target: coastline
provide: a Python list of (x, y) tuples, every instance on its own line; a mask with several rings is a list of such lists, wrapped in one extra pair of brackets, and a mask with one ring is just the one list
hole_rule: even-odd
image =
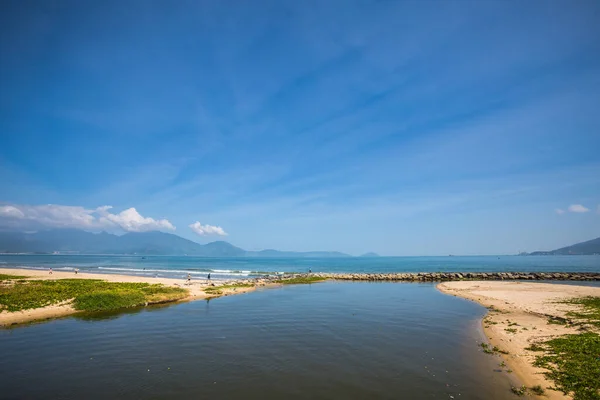
[[(481, 327), (490, 344), (509, 354), (499, 354), (520, 381), (527, 387), (539, 385), (546, 390), (554, 384), (543, 376), (544, 369), (533, 366), (536, 354), (526, 348), (535, 343), (539, 343), (558, 336), (581, 333), (576, 327), (552, 323), (548, 323), (549, 319), (568, 319), (567, 312), (577, 310), (576, 306), (560, 303), (560, 301), (587, 296), (600, 296), (600, 287), (523, 282), (464, 281), (460, 282), (446, 282), (438, 284), (437, 288), (443, 293), (464, 298), (478, 303), (490, 310), (481, 321)], [(543, 397), (550, 399), (568, 399), (572, 398), (558, 391), (548, 389)]]
[[(168, 287), (175, 287), (188, 289), (188, 297), (174, 302), (208, 299), (235, 294), (246, 293), (255, 290), (259, 286), (266, 286), (265, 282), (254, 282), (252, 286), (225, 288), (217, 293), (206, 293), (205, 289), (230, 282), (210, 283), (206, 280), (194, 280), (188, 285), (185, 279), (161, 278), (153, 278), (128, 275), (81, 273), (76, 274), (72, 272), (55, 271), (51, 274), (47, 271), (27, 269), (17, 269), (1, 268), (0, 272), (4, 274), (26, 276), (28, 280), (92, 279), (96, 279), (111, 282), (161, 284)], [(0, 311), (0, 328), (37, 321), (63, 317), (82, 312), (73, 308), (71, 304), (67, 303), (57, 304), (44, 307), (12, 312)], [(148, 304), (159, 304), (159, 302)]]

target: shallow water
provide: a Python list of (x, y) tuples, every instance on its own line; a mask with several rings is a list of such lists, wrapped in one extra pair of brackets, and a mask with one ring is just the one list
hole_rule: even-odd
[(10, 255), (2, 254), (0, 258), (0, 267), (11, 268), (20, 267), (72, 271), (77, 268), (84, 272), (183, 278), (190, 273), (194, 279), (204, 279), (210, 271), (212, 279), (227, 279), (240, 278), (287, 272), (306, 272), (310, 269), (314, 272), (368, 272), (379, 273), (402, 272), (494, 272), (510, 271), (531, 272), (600, 272), (600, 256), (480, 256), (448, 257), (388, 257), (366, 258), (357, 257), (347, 258), (259, 258), (255, 257), (215, 258), (184, 256), (125, 256), (93, 255)]
[(205, 301), (197, 301), (90, 320), (71, 318), (0, 331), (0, 398), (122, 398), (333, 399), (449, 399), (509, 399), (510, 375), (497, 372), (499, 358), (483, 354), (477, 344), (481, 339), (478, 321), (486, 309), (471, 302), (439, 293), (434, 285), (399, 283), (328, 283), (292, 286)]

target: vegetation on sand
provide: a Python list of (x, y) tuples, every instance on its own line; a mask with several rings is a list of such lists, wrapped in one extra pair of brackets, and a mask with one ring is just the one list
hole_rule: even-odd
[(518, 387), (512, 386), (511, 388), (511, 392), (516, 395), (519, 396), (523, 396), (526, 392), (526, 387), (524, 386)]
[(509, 354), (509, 352), (500, 349), (496, 346), (490, 347), (490, 345), (484, 342), (483, 342), (479, 344), (481, 346), (484, 353), (489, 354), (501, 353), (502, 354)]
[(5, 274), (0, 274), (0, 282), (14, 280), (28, 278), (25, 276), (13, 275)]
[(59, 280), (37, 280), (18, 282), (12, 285), (0, 287), (0, 311), (5, 310), (12, 312), (43, 307), (56, 304), (73, 302), (74, 309), (85, 311), (100, 311), (115, 310), (121, 308), (139, 306), (147, 304), (179, 300), (187, 296), (188, 291), (181, 288), (169, 287), (158, 284), (108, 282), (101, 280), (79, 279), (61, 279)]
[(568, 315), (579, 319), (584, 319), (589, 323), (594, 325), (600, 327), (600, 297), (593, 297), (589, 296), (591, 297), (586, 297), (574, 299), (568, 301), (565, 303), (571, 304), (578, 305), (582, 306), (583, 310), (578, 312), (569, 312)]
[(544, 390), (541, 386), (542, 385), (538, 385), (531, 387), (529, 390), (535, 394), (540, 396), (544, 394), (545, 391)]
[(235, 290), (238, 288), (246, 288), (253, 287), (253, 285), (251, 284), (230, 284), (228, 285), (214, 286), (210, 286), (204, 289), (204, 292), (208, 294), (217, 296), (218, 295), (222, 295), (224, 290), (232, 289)]
[(275, 283), (284, 284), (309, 284), (319, 282), (326, 280), (326, 279), (321, 277), (315, 276), (300, 276), (289, 279), (284, 279), (276, 281), (275, 282)]
[(528, 349), (545, 353), (536, 357), (535, 365), (546, 369), (545, 375), (555, 383), (557, 389), (566, 394), (572, 393), (574, 400), (600, 400), (600, 335), (591, 332), (569, 335), (550, 340), (542, 345), (533, 346)]

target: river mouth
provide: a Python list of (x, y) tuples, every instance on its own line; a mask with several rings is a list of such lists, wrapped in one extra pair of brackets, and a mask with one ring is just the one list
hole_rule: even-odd
[(324, 282), (319, 284), (291, 286), (205, 301), (197, 301), (141, 310), (134, 313), (112, 315), (105, 319), (85, 319), (69, 318), (0, 332), (0, 384), (4, 398), (174, 398), (205, 397), (257, 399), (304, 398), (449, 399), (510, 399), (510, 376), (499, 367), (500, 359), (483, 353), (478, 345), (482, 338), (478, 323), (487, 310), (471, 302), (439, 293), (433, 284)]

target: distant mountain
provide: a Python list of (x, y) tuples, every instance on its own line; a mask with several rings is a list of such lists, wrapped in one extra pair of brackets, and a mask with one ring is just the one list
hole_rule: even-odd
[(358, 257), (367, 258), (371, 258), (380, 257), (380, 255), (376, 253), (372, 252), (368, 252), (366, 253), (361, 255)]
[(587, 255), (600, 254), (600, 237), (595, 239), (594, 239), (558, 249), (550, 251), (538, 251), (530, 253), (530, 255)]
[(238, 257), (242, 256), (257, 257), (313, 257), (317, 258), (328, 257), (351, 257), (347, 254), (336, 252), (292, 252), (272, 250), (253, 252), (244, 250), (224, 241), (216, 241), (203, 245), (173, 234), (155, 231), (151, 232), (132, 232), (120, 236), (104, 232), (100, 233), (92, 233), (84, 231), (71, 229), (55, 229), (32, 233), (12, 232), (0, 232), (0, 253), (50, 253), (107, 254), (173, 255), (187, 255), (213, 257)]

